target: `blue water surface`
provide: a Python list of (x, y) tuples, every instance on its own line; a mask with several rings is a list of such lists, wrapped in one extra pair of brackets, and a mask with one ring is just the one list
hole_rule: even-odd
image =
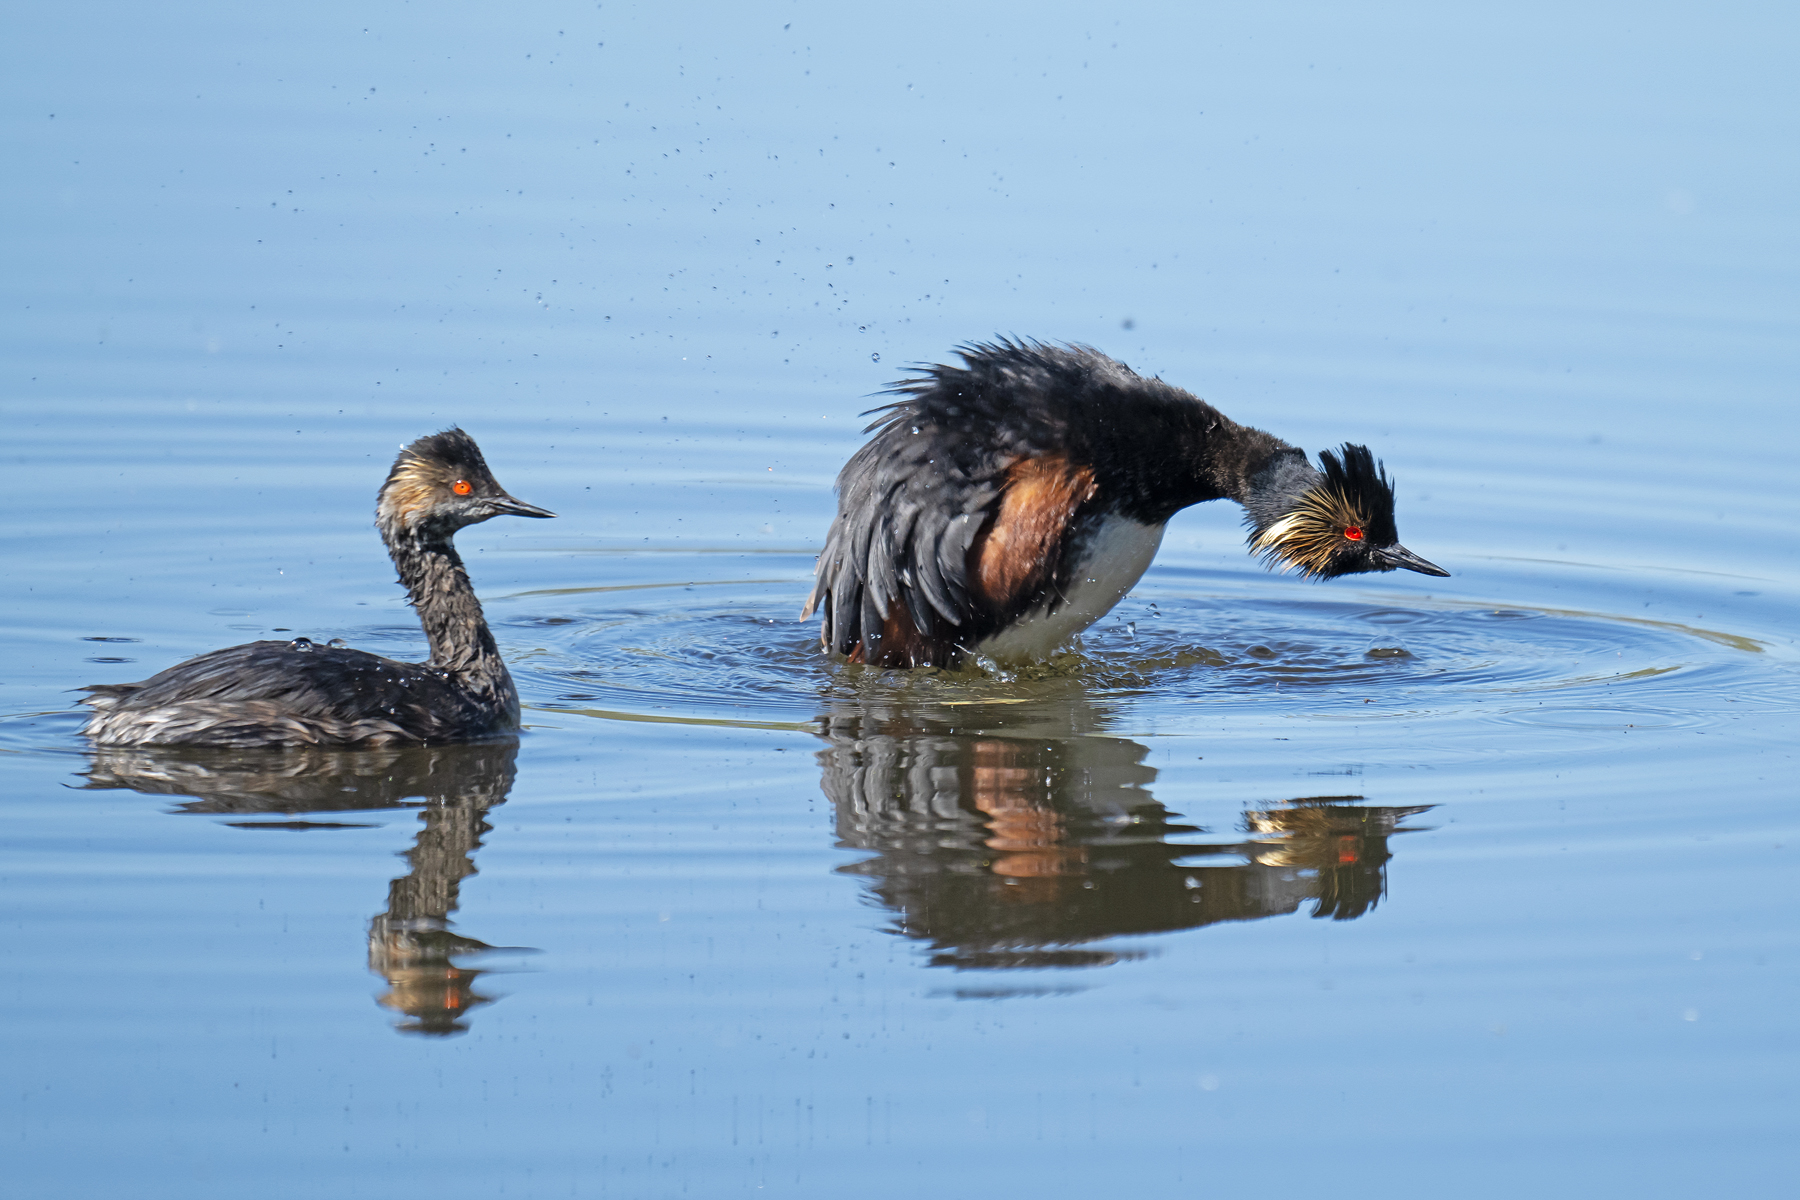
[[(1057, 5), (600, 5), (16, 7), (0, 50), (0, 455), (0, 639), (0, 876), (8, 970), (0, 978), (7, 1181), (28, 1196), (894, 1196), (1324, 1189), (1343, 1196), (1781, 1195), (1800, 1118), (1800, 928), (1792, 918), (1800, 722), (1797, 276), (1795, 16), (1782, 6)], [(1454, 574), (1304, 582), (1261, 571), (1226, 505), (1179, 515), (1144, 583), (1067, 654), (1028, 670), (886, 673), (826, 662), (797, 615), (832, 508), (831, 483), (884, 385), (967, 341), (1009, 335), (1091, 344), (1309, 450), (1366, 440), (1398, 479), (1404, 542)], [(306, 636), (419, 659), (426, 648), (370, 523), (373, 497), (399, 444), (455, 422), (478, 437), (500, 481), (559, 520), (484, 524), (459, 540), (528, 710), (519, 745), (253, 755), (92, 750), (70, 689), (140, 679), (197, 652), (264, 636)]]

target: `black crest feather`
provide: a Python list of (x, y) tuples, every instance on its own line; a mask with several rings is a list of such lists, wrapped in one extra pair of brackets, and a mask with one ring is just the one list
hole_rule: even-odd
[(464, 467), (483, 473), (488, 472), (481, 450), (472, 437), (458, 427), (452, 426), (440, 432), (422, 437), (405, 447), (402, 457), (418, 460), (429, 460), (455, 467)]
[(1363, 515), (1365, 535), (1373, 546), (1393, 545), (1398, 539), (1395, 518), (1395, 494), (1392, 482), (1366, 446), (1346, 443), (1339, 454), (1327, 449), (1319, 454), (1326, 487), (1336, 491), (1352, 509)]

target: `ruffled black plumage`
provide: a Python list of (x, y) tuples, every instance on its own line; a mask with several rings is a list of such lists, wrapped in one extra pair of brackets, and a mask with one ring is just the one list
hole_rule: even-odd
[[(826, 651), (885, 666), (948, 665), (1020, 621), (1054, 615), (1113, 518), (1156, 532), (1181, 507), (1226, 496), (1246, 505), (1255, 538), (1293, 512), (1310, 488), (1333, 479), (1351, 495), (1373, 499), (1385, 487), (1387, 521), (1372, 527), (1391, 531), (1392, 487), (1362, 447), (1325, 457), (1326, 474), (1313, 469), (1303, 452), (1262, 431), (1236, 424), (1203, 400), (1086, 347), (1004, 339), (959, 348), (960, 365), (931, 365), (888, 389), (899, 398), (875, 410), (869, 438), (838, 476), (839, 503), (804, 614), (822, 614), (821, 642)], [(995, 562), (1030, 551), (1039, 561)], [(1059, 526), (1050, 537), (1041, 527), (1052, 520)], [(1371, 560), (1362, 570), (1390, 569)]]

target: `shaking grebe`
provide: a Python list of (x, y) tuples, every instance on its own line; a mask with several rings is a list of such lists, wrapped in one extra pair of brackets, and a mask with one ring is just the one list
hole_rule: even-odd
[(1145, 572), (1175, 511), (1224, 496), (1246, 508), (1250, 547), (1269, 563), (1319, 578), (1403, 569), (1441, 577), (1449, 574), (1397, 544), (1392, 483), (1364, 445), (1323, 452), (1316, 470), (1303, 451), (1261, 431), (1236, 424), (1204, 401), (1089, 348), (1004, 340), (961, 348), (962, 367), (938, 365), (892, 387), (899, 396), (867, 430), (876, 435), (852, 457), (837, 478), (838, 506), (803, 617), (822, 611), (822, 647), (854, 661), (891, 668), (952, 664), (968, 653), (1012, 661), (1049, 654), (1108, 612)]
[(306, 639), (258, 641), (202, 655), (138, 683), (90, 686), (83, 701), (95, 710), (82, 732), (100, 744), (247, 747), (294, 745), (376, 745), (467, 740), (519, 728), (519, 698), (451, 539), (458, 529), (501, 515), (547, 518), (556, 514), (514, 499), (494, 480), (475, 441), (458, 428), (416, 440), (400, 453), (378, 496), (377, 526), (430, 641), (430, 659), (412, 664)]

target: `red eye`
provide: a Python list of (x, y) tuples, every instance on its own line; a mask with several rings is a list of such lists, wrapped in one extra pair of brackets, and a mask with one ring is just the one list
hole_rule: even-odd
[[(455, 494), (464, 496), (468, 495), (473, 491), (472, 486), (467, 480), (457, 480), (452, 486), (452, 490)], [(1360, 533), (1356, 536), (1360, 537)]]
[(1344, 535), (1348, 540), (1359, 541), (1363, 539), (1364, 535), (1363, 530), (1358, 527), (1349, 527), (1344, 530)]

